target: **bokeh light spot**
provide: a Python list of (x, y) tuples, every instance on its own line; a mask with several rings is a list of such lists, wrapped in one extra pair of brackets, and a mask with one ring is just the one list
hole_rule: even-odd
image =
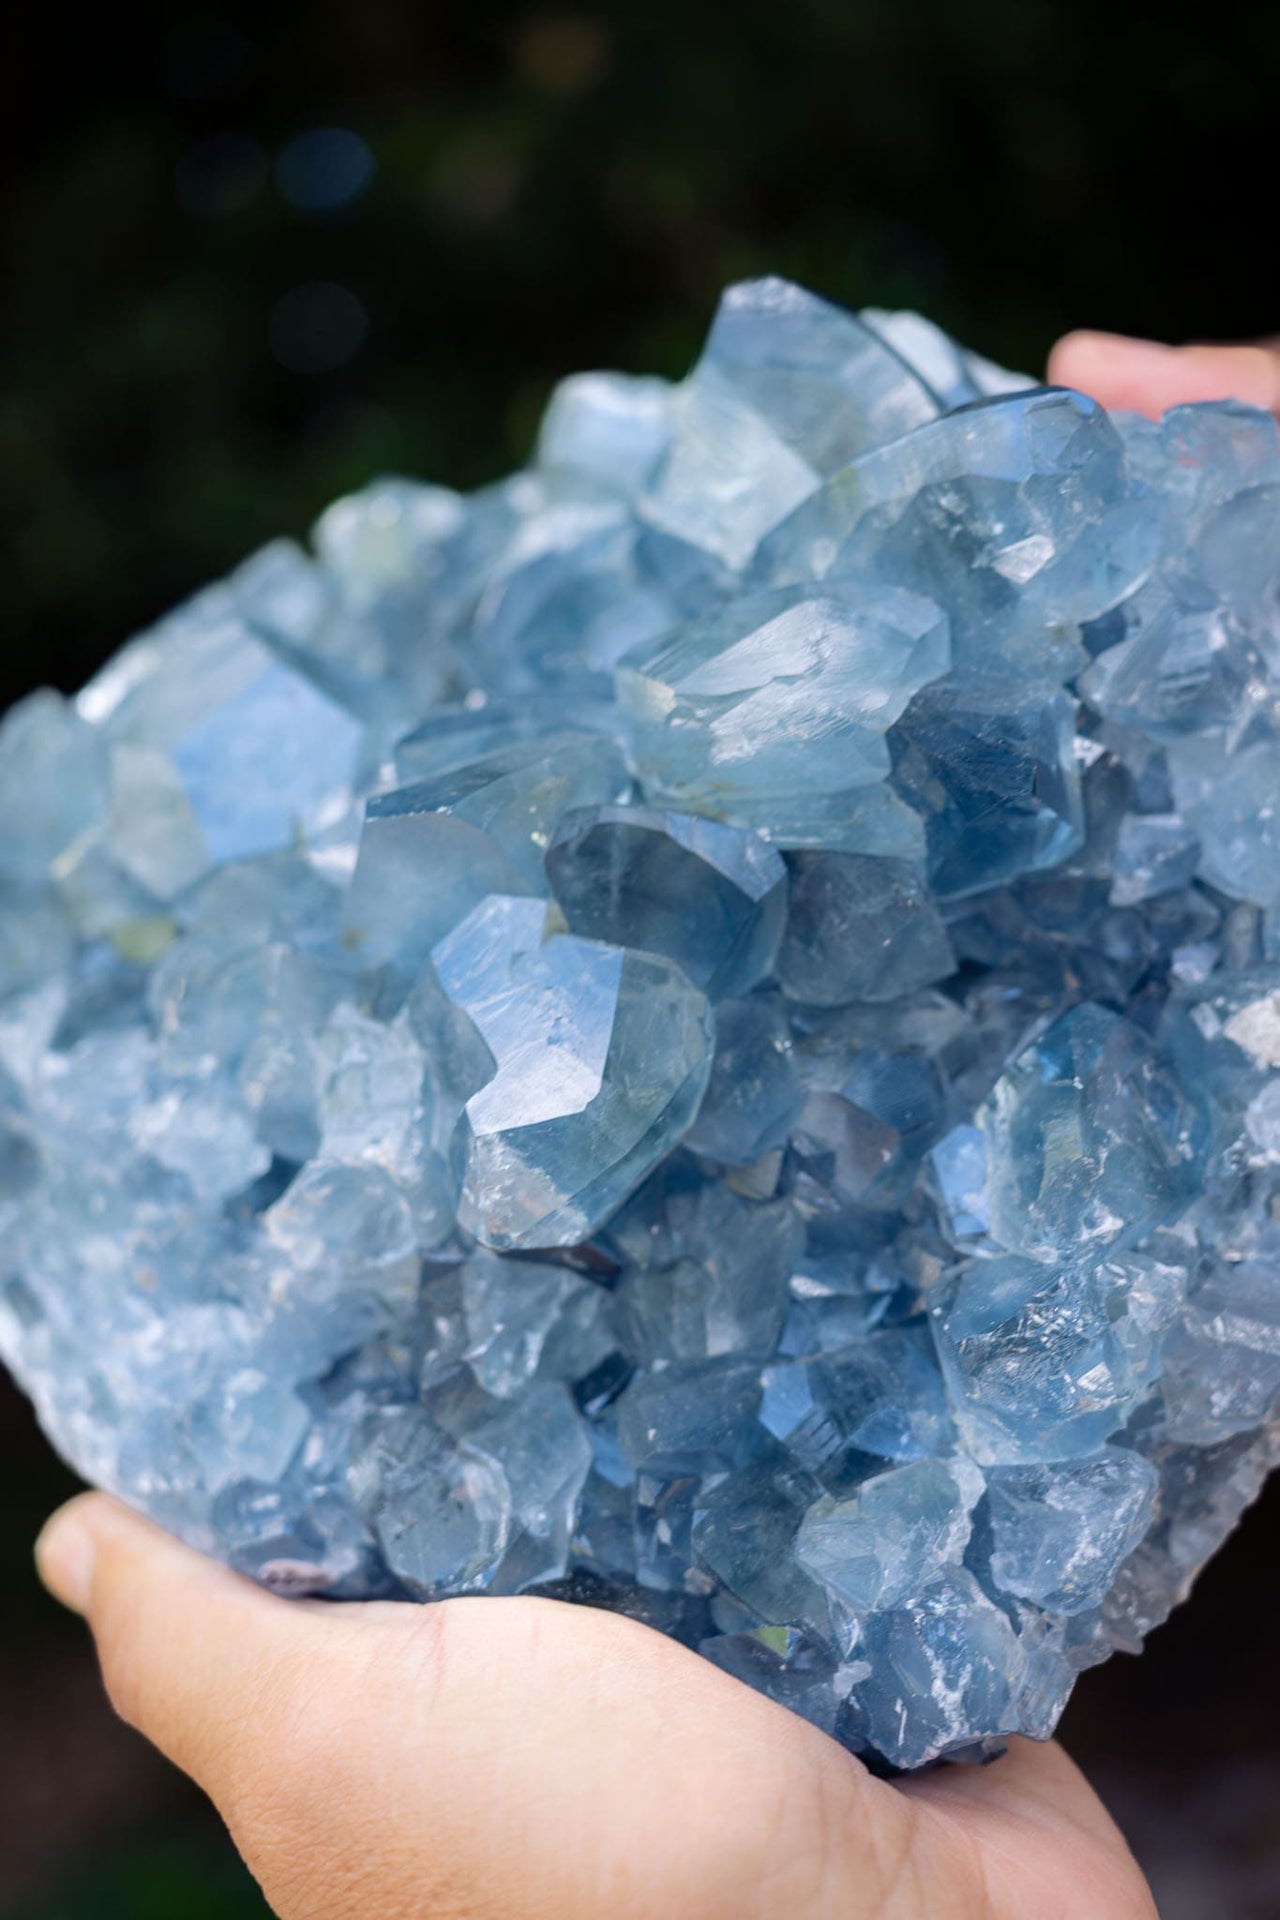
[(499, 223), (511, 212), (523, 184), (525, 169), (522, 158), (500, 139), (482, 131), (458, 141), (441, 155), (430, 183), (431, 197), (442, 214), (457, 225), (482, 227)]
[(367, 143), (352, 129), (334, 126), (312, 128), (296, 136), (281, 150), (276, 163), (275, 180), (282, 197), (291, 205), (306, 212), (326, 212), (350, 205), (366, 192), (376, 174), (376, 161)]
[(571, 14), (549, 14), (531, 21), (515, 43), (516, 66), (527, 81), (543, 90), (564, 95), (580, 94), (601, 78), (609, 63), (610, 45), (606, 28), (598, 21)]

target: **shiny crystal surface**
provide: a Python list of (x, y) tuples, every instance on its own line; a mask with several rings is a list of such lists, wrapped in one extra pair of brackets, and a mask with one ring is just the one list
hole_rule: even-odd
[(778, 279), (730, 288), (686, 380), (576, 374), (553, 393), (529, 468), (473, 495), (390, 477), (330, 506), (305, 547), (279, 540), (125, 647), (74, 700), (40, 690), (0, 723), (0, 1350), (77, 1469), (276, 1590), (349, 1599), (528, 1593), (613, 1607), (655, 1623), (887, 1768), (993, 1753), (1011, 1732), (1047, 1737), (1081, 1668), (1142, 1642), (1233, 1524), (1280, 1451), (1280, 443), (1274, 420), (1233, 404), (1185, 407), (1147, 423), (1000, 371), (915, 314), (848, 314)]

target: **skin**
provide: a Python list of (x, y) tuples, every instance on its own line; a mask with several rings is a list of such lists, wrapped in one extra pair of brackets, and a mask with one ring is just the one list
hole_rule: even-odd
[(1244, 344), (1171, 346), (1097, 331), (1074, 331), (1054, 347), (1047, 366), (1049, 382), (1086, 392), (1111, 410), (1128, 409), (1157, 418), (1169, 407), (1189, 402), (1236, 399), (1280, 414), (1280, 337)]
[[(50, 1520), (36, 1551), (49, 1590), (88, 1621), (115, 1708), (210, 1794), (280, 1920), (813, 1920), (1157, 1920), (1150, 1893), (1121, 1836), (1082, 1775), (1058, 1746), (1014, 1740), (1007, 1756), (987, 1768), (955, 1767), (886, 1785), (825, 1736), (662, 1636), (615, 1616), (533, 1599), (462, 1599), (424, 1607), (284, 1602), (198, 1555), (103, 1495), (82, 1495)], [(1089, 392), (1107, 406), (1158, 414), (1179, 402), (1233, 397), (1280, 412), (1280, 344), (1172, 347), (1077, 331), (1052, 351), (1049, 380)]]
[(36, 1549), (50, 1591), (89, 1621), (115, 1708), (210, 1794), (280, 1920), (764, 1920), (1154, 1920), (1155, 1910), (1138, 1868), (1101, 1804), (1061, 1748), (1019, 1741), (997, 1765), (945, 1769), (898, 1786), (880, 1782), (826, 1736), (655, 1632), (615, 1616), (535, 1599), (464, 1599), (425, 1606), (282, 1601), (187, 1549), (104, 1495), (83, 1495), (53, 1517)]

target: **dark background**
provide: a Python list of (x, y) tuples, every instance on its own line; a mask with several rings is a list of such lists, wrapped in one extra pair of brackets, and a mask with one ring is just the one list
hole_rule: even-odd
[[(850, 304), (916, 305), (997, 359), (1036, 369), (1057, 332), (1084, 323), (1170, 338), (1243, 336), (1280, 329), (1274, 220), (1280, 9), (1268, 4), (1199, 8), (1195, 18), (1121, 0), (735, 0), (623, 0), (598, 8), (364, 0), (79, 12), (48, 0), (6, 27), (2, 254), (8, 287), (0, 362), (0, 649), (6, 701), (47, 680), (71, 690), (129, 632), (270, 536), (303, 530), (331, 496), (387, 468), (472, 485), (520, 462), (553, 379), (583, 365), (680, 372), (693, 354), (722, 282), (772, 268)], [(37, 1592), (28, 1545), (41, 1517), (71, 1483), (42, 1445), (20, 1400), (0, 1381), (0, 1915), (31, 1920), (245, 1920), (264, 1911), (197, 1796), (109, 1717), (82, 1634)], [(1280, 1664), (1272, 1655), (1280, 1496), (1261, 1505), (1141, 1663), (1120, 1659), (1082, 1683), (1063, 1732), (1128, 1829), (1157, 1884), (1164, 1920), (1274, 1920), (1280, 1913)], [(345, 146), (290, 145), (321, 127), (347, 130)]]

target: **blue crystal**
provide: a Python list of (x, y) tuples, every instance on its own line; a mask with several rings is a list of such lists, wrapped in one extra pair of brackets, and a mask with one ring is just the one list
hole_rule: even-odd
[(799, 1222), (787, 1203), (755, 1204), (719, 1186), (704, 1189), (690, 1208), (673, 1208), (682, 1256), (670, 1265), (635, 1269), (626, 1275), (617, 1289), (617, 1303), (626, 1321), (627, 1347), (648, 1365), (735, 1353), (771, 1355), (778, 1343), (789, 1306), (788, 1284), (799, 1252)]
[(836, 1655), (852, 1652), (857, 1638), (857, 1620), (805, 1570), (794, 1551), (797, 1528), (818, 1490), (805, 1476), (774, 1466), (757, 1466), (716, 1478), (697, 1496), (689, 1539), (696, 1564), (759, 1620), (806, 1626)]
[(710, 1066), (711, 1028), (705, 1000), (675, 965), (659, 957), (546, 931), (546, 906), (534, 899), (490, 895), (432, 952), (437, 972), (448, 997), (471, 1019), (494, 1057), (496, 1072), (466, 1105), (471, 1137), (460, 1215), (462, 1225), (490, 1246), (504, 1247), (572, 1245), (587, 1239), (682, 1136), (697, 1110)]
[[(617, 675), (619, 702), (635, 767), (650, 799), (724, 818), (796, 844), (843, 844), (838, 835), (848, 813), (863, 806), (856, 791), (881, 783), (891, 767), (885, 734), (921, 687), (947, 670), (949, 655), (947, 620), (934, 604), (902, 590), (841, 582), (826, 590), (788, 589), (745, 597), (685, 625), (653, 648), (640, 649), (624, 658)], [(781, 836), (770, 829), (777, 808), (786, 810)], [(819, 824), (795, 826), (812, 810)]]
[(551, 396), (540, 427), (536, 456), (538, 465), (544, 470), (564, 473), (631, 498), (645, 489), (672, 436), (674, 390), (664, 380), (607, 373), (582, 373), (562, 380)]
[(916, 868), (910, 862), (889, 858), (816, 852), (794, 854), (791, 863), (791, 908), (776, 968), (784, 992), (797, 1001), (836, 1007), (854, 1001), (889, 1001), (949, 975), (956, 965), (944, 924)]
[(1010, 1065), (962, 1138), (964, 1174), (957, 1180), (953, 1153), (936, 1164), (945, 1208), (963, 1241), (962, 1213), (982, 1220), (982, 1230), (997, 1247), (1050, 1263), (1094, 1249), (1131, 1245), (1182, 1210), (1191, 1195), (1191, 1170), (1204, 1134), (1197, 1104), (1137, 1027), (1105, 1009), (1088, 1003), (1064, 1016)]
[[(466, 1339), (465, 1358), (479, 1385), (496, 1399), (511, 1399), (535, 1377), (573, 1380), (586, 1375), (613, 1350), (604, 1316), (609, 1296), (570, 1270), (544, 1262), (526, 1261), (521, 1265), (479, 1248), (459, 1271)], [(511, 1299), (512, 1279), (522, 1280), (517, 1303)]]
[(72, 851), (80, 837), (102, 824), (108, 805), (108, 756), (100, 738), (55, 691), (43, 688), (11, 709), (0, 725), (0, 806), (6, 819), (23, 819), (23, 833), (6, 835), (0, 853), (0, 873), (4, 880), (35, 887), (48, 882), (55, 863)]
[(1141, 1644), (1259, 1488), (1280, 1432), (1280, 435), (1272, 418), (1225, 402), (1142, 421), (992, 367), (915, 314), (846, 314), (782, 280), (728, 289), (699, 362), (683, 382), (583, 373), (554, 390), (529, 468), (474, 494), (383, 478), (325, 510), (308, 546), (277, 540), (124, 648), (72, 702), (42, 689), (0, 723), (0, 1349), (73, 1466), (279, 1592), (390, 1599), (534, 1591), (597, 1600), (669, 1631), (879, 1765), (992, 1754), (1011, 1732), (1048, 1737), (1081, 1666)]
[(959, 1565), (971, 1530), (970, 1509), (983, 1489), (982, 1475), (970, 1466), (957, 1471), (941, 1461), (929, 1459), (893, 1467), (866, 1480), (846, 1497), (822, 1496), (807, 1509), (795, 1540), (796, 1560), (805, 1571), (829, 1589), (853, 1612), (861, 1614), (891, 1609), (919, 1593), (941, 1565)]
[[(1037, 1668), (1035, 1639), (1019, 1632), (1006, 1613), (984, 1593), (973, 1574), (962, 1568), (941, 1571), (902, 1606), (873, 1614), (859, 1650), (870, 1673), (853, 1691), (851, 1704), (865, 1716), (865, 1738), (876, 1750), (891, 1750), (903, 1766), (914, 1767), (964, 1747), (974, 1728), (995, 1725), (1044, 1737), (1044, 1707), (1036, 1696), (1044, 1682)], [(1065, 1661), (1059, 1660), (1048, 1718), (1050, 1725), (1064, 1702), (1072, 1677)]]
[(409, 972), (423, 965), (433, 946), (489, 894), (545, 894), (544, 854), (554, 824), (568, 809), (615, 797), (627, 783), (618, 751), (593, 735), (549, 733), (541, 738), (514, 742), (475, 760), (370, 799), (347, 911), (349, 939), (371, 958), (392, 960)]
[(954, 897), (1006, 884), (1023, 874), (1060, 865), (1084, 841), (1084, 821), (1075, 751), (1075, 704), (1059, 687), (971, 673), (957, 676), (913, 704), (894, 734), (894, 783), (924, 820), (930, 883), (939, 897)]
[(1159, 1476), (1149, 1461), (1124, 1447), (1110, 1446), (1083, 1460), (1045, 1465), (996, 1467), (986, 1476), (992, 1541), (991, 1572), (1000, 1589), (1066, 1616), (1102, 1605), (1120, 1567), (1148, 1529)]
[(779, 1364), (765, 1372), (762, 1423), (814, 1477), (837, 1484), (858, 1467), (860, 1455), (908, 1461), (933, 1453), (948, 1454), (954, 1432), (936, 1359), (924, 1329), (914, 1324), (908, 1327), (873, 1329), (856, 1341), (815, 1358)]
[(1138, 729), (1151, 740), (1174, 740), (1212, 726), (1231, 727), (1244, 719), (1263, 688), (1265, 674), (1256, 648), (1215, 599), (1202, 591), (1173, 595), (1162, 584), (1139, 596), (1125, 609), (1123, 637), (1100, 654), (1079, 681), (1084, 697), (1111, 721)]
[(511, 1531), (511, 1492), (499, 1462), (483, 1451), (453, 1438), (416, 1409), (398, 1408), (382, 1414), (352, 1456), (352, 1492), (362, 1510), (373, 1517), (380, 1547), (391, 1573), (415, 1596), (480, 1591), (491, 1585)]
[(693, 1476), (721, 1472), (747, 1464), (764, 1439), (753, 1420), (762, 1395), (758, 1364), (731, 1356), (700, 1361), (676, 1361), (631, 1383), (618, 1406), (619, 1438), (624, 1455), (635, 1470), (651, 1474)]
[(935, 417), (941, 407), (920, 377), (873, 331), (853, 317), (784, 281), (772, 277), (730, 288), (722, 300), (703, 356), (673, 400), (673, 439), (642, 505), (646, 518), (737, 567), (749, 560), (757, 542), (815, 489), (822, 477), (853, 457)]
[(359, 720), (247, 628), (215, 588), (131, 644), (79, 696), (80, 716), (101, 728), (110, 758), (110, 798), (103, 828), (111, 853), (133, 878), (163, 899), (171, 898), (215, 864), (283, 849), (337, 822), (352, 801), (364, 733)]
[(760, 994), (749, 999), (725, 1001), (716, 1009), (713, 1063), (707, 1088), (695, 1122), (686, 1137), (689, 1146), (726, 1165), (745, 1167), (782, 1148), (800, 1103), (801, 1092), (793, 1060), (790, 1030), (785, 1009), (774, 994)]
[(1079, 658), (1070, 638), (1073, 625), (1098, 617), (1143, 583), (1158, 553), (1159, 517), (1153, 496), (1127, 475), (1123, 444), (1102, 409), (1079, 394), (1038, 389), (974, 404), (857, 459), (835, 474), (760, 545), (756, 575), (776, 582), (863, 576), (911, 586), (948, 609), (959, 662), (978, 669), (994, 654), (1038, 674), (1057, 665), (1068, 673)]
[(1090, 1454), (1124, 1425), (1159, 1366), (1159, 1337), (1180, 1305), (1181, 1272), (1121, 1258), (1093, 1264), (1052, 1265), (1015, 1255), (968, 1263), (938, 1289), (931, 1320), (962, 1437), (975, 1458), (985, 1462), (1060, 1460)]
[(1116, 840), (1111, 900), (1116, 906), (1130, 906), (1156, 896), (1179, 891), (1194, 878), (1201, 859), (1199, 836), (1177, 815), (1128, 814), (1121, 820)]
[(556, 899), (574, 933), (624, 946), (666, 953), (712, 1000), (740, 994), (756, 985), (771, 968), (786, 915), (786, 868), (776, 851), (746, 832), (698, 817), (635, 807), (611, 806), (566, 813), (546, 854), (546, 871)]

